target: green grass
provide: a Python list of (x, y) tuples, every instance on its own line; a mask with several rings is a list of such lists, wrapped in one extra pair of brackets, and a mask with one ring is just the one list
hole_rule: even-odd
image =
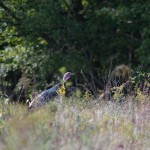
[(123, 149), (128, 150), (148, 150), (150, 147), (150, 104), (149, 97), (145, 96), (141, 101), (136, 99), (132, 97), (127, 97), (125, 102), (121, 104), (117, 103), (107, 102), (103, 100), (99, 101), (84, 101), (78, 98), (73, 97), (68, 99), (63, 99), (63, 104), (60, 104), (58, 100), (56, 100), (48, 104), (44, 108), (31, 112), (29, 112), (25, 106), (18, 104), (12, 104), (8, 105), (1, 103), (0, 108), (0, 150), (60, 150), (92, 150), (90, 149), (99, 150), (119, 150)]

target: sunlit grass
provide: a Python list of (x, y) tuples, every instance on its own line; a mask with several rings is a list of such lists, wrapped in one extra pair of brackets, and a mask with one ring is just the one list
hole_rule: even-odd
[(127, 97), (125, 102), (122, 103), (101, 101), (91, 101), (93, 100), (85, 101), (78, 98), (72, 97), (68, 99), (63, 99), (62, 103), (56, 100), (48, 104), (43, 108), (30, 112), (29, 112), (25, 106), (18, 104), (11, 105), (13, 104), (8, 105), (1, 103), (0, 112), (0, 150), (43, 150), (52, 149), (56, 150), (60, 149), (67, 150), (73, 149), (75, 150), (84, 149), (107, 150), (126, 149), (147, 150), (150, 146), (149, 140), (150, 138), (150, 104), (149, 97), (145, 96), (144, 100), (140, 101), (132, 98), (133, 97)]

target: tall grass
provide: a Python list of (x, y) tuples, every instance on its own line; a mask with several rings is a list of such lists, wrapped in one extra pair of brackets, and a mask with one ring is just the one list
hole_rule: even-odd
[(57, 99), (49, 103), (44, 107), (40, 109), (35, 111), (29, 112), (25, 106), (18, 104), (8, 105), (1, 103), (0, 112), (0, 150), (60, 150), (92, 150), (90, 149), (99, 150), (119, 150), (123, 149), (128, 150), (148, 150), (150, 147), (150, 104), (149, 97), (145, 96), (142, 101), (133, 97), (127, 97), (125, 102), (121, 103), (113, 102), (107, 102), (103, 100), (98, 101), (98, 100), (93, 101), (91, 100), (87, 101), (74, 97), (66, 99), (63, 98), (61, 104), (58, 99)]

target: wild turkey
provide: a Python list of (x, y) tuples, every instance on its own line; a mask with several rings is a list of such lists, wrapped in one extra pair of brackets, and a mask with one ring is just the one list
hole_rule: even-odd
[(49, 89), (44, 91), (36, 96), (29, 105), (29, 109), (30, 109), (43, 106), (49, 101), (53, 98), (57, 96), (58, 95), (60, 90), (65, 90), (64, 87), (64, 83), (69, 80), (72, 75), (72, 73), (70, 72), (66, 72), (63, 77), (63, 79), (62, 83), (60, 83), (57, 85)]

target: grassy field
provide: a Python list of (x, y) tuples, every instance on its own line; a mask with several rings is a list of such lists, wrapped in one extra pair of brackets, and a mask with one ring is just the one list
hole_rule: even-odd
[(59, 103), (59, 99), (55, 99), (55, 100), (47, 104), (44, 108), (30, 112), (28, 111), (26, 107), (20, 104), (12, 104), (8, 105), (1, 102), (0, 109), (0, 150), (60, 150), (58, 149), (65, 150), (123, 150), (150, 150), (150, 102), (149, 97), (145, 96), (135, 98), (131, 96), (127, 97), (125, 102), (121, 103), (114, 102), (107, 102), (103, 100), (90, 100), (88, 101), (81, 99), (73, 97), (66, 99), (63, 98), (63, 103)]

